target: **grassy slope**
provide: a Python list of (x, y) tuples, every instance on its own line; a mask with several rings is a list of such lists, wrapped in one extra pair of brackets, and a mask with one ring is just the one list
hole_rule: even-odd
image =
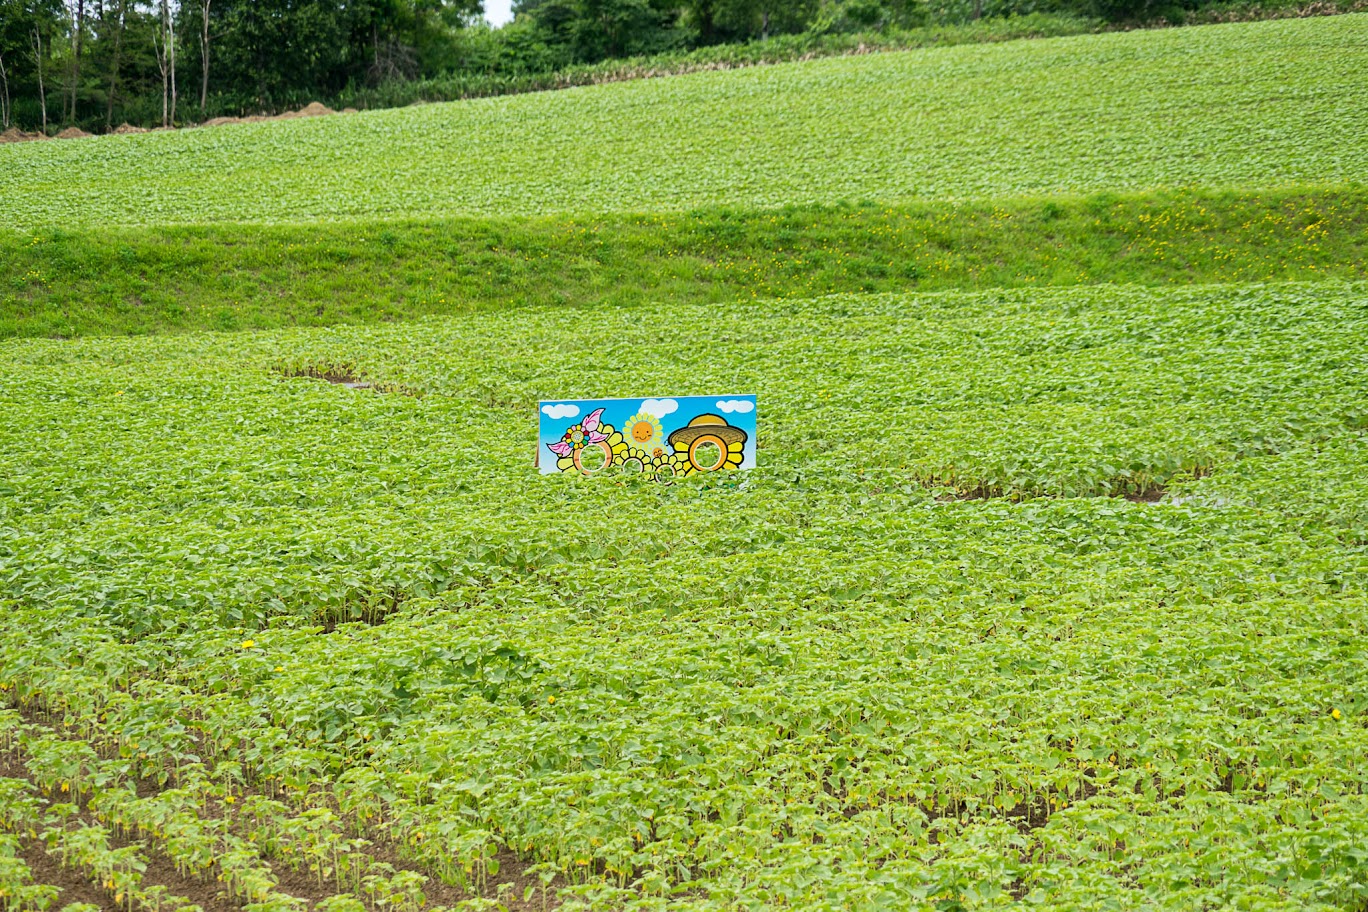
[(867, 199), (987, 198), (1036, 193), (1119, 191), (1183, 185), (1240, 186), (1356, 180), (1368, 169), (1368, 88), (1360, 62), (1368, 48), (1368, 14), (1104, 35), (868, 55), (337, 117), (0, 148), (0, 225), (83, 225), (241, 220), (269, 222), (371, 217), (674, 211), (714, 205), (757, 207)]
[(1160, 193), (1016, 200), (995, 204), (799, 207), (770, 212), (711, 209), (679, 214), (568, 219), (481, 219), (280, 227), (240, 226), (95, 229), (0, 236), (0, 337), (101, 334), (366, 322), (529, 304), (721, 303), (759, 297), (802, 297), (833, 292), (1119, 283), (1158, 284), (1363, 277), (1368, 256), (1368, 191), (1342, 188), (1303, 188), (1268, 192)]

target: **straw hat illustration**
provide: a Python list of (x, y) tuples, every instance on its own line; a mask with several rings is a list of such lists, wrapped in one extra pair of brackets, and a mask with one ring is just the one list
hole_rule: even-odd
[[(677, 453), (687, 454), (689, 465), (689, 473), (739, 468), (743, 458), (743, 449), (748, 436), (743, 429), (729, 425), (724, 418), (716, 414), (704, 413), (693, 418), (688, 425), (669, 434), (667, 440)], [(706, 444), (711, 444), (718, 452), (716, 459), (705, 463), (699, 460), (707, 458), (700, 452)]]

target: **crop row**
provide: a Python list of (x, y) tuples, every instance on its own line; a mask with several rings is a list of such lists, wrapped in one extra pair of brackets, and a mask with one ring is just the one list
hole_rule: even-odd
[[(36, 798), (31, 784), (24, 779), (0, 778), (0, 830), (7, 834), (20, 833), (44, 843), (49, 853), (60, 860), (63, 866), (78, 869), (103, 888), (118, 906), (129, 910), (140, 909), (146, 912), (198, 912), (199, 908), (184, 898), (172, 895), (163, 885), (144, 885), (143, 877), (147, 864), (140, 845), (132, 844), (115, 848), (108, 829), (78, 819), (78, 805), (67, 802), (47, 803)], [(27, 866), (17, 857), (18, 839), (12, 835), (0, 836), (0, 845), (9, 857), (4, 860), (4, 884), (0, 891), (16, 910), (46, 909), (56, 905), (59, 890), (49, 885), (32, 884)]]
[[(28, 866), (19, 855), (19, 840), (11, 834), (0, 832), (0, 908), (7, 912), (27, 912), (31, 910), (44, 910), (54, 907), (58, 897), (58, 889), (48, 884), (36, 883)], [(0, 801), (4, 801), (8, 783), (0, 779)]]
[[(311, 874), (321, 890), (338, 892), (324, 901), (332, 912), (345, 912), (350, 903), (388, 912), (414, 912), (426, 906), (425, 875), (378, 860), (369, 850), (373, 842), (357, 835), (377, 829), (377, 807), (390, 808), (354, 785), (330, 793), (330, 775), (316, 764), (308, 765), (288, 781), (253, 764), (243, 764), (243, 743), (231, 742), (219, 749), (202, 739), (209, 726), (190, 721), (176, 736), (138, 729), (121, 711), (130, 709), (145, 719), (145, 707), (127, 703), (83, 704), (76, 700), (58, 699), (65, 735), (57, 735), (45, 726), (23, 724), (12, 710), (0, 711), (0, 735), (23, 751), (30, 780), (44, 793), (71, 797), (86, 806), (92, 819), (126, 837), (149, 839), (183, 876), (222, 883), (229, 893), (262, 912), (295, 909), (301, 901), (278, 891), (276, 881), (263, 857)], [(425, 843), (418, 824), (408, 828), (391, 820), (386, 829), (415, 858), (427, 861), (478, 896), (500, 870), (486, 839), (465, 837), (466, 855), (456, 857), (441, 840)], [(40, 802), (16, 779), (7, 796), (15, 809), (12, 829), (34, 828)], [(213, 767), (183, 751), (188, 740), (196, 743)], [(284, 784), (293, 800), (284, 802), (268, 795)], [(134, 784), (141, 779), (153, 792), (142, 798)], [(170, 698), (179, 689), (168, 687), (162, 692)], [(78, 731), (90, 735), (90, 742), (74, 736)], [(152, 685), (142, 696), (154, 700)], [(0, 795), (0, 809), (9, 806)]]
[[(0, 815), (5, 829), (41, 839), (63, 864), (84, 871), (120, 904), (156, 912), (165, 909), (197, 908), (184, 899), (170, 895), (164, 886), (142, 884), (147, 865), (140, 842), (114, 847), (108, 825), (128, 836), (155, 835), (159, 846), (181, 873), (203, 878), (211, 874), (233, 895), (265, 912), (283, 912), (301, 907), (301, 901), (277, 891), (269, 868), (241, 840), (186, 812), (190, 802), (181, 802), (180, 812), (169, 819), (151, 817), (164, 825), (146, 830), (136, 824), (139, 811), (153, 814), (175, 800), (172, 792), (162, 792), (163, 800), (139, 799), (127, 775), (128, 763), (120, 761), (102, 761), (87, 742), (54, 736), (40, 726), (25, 726), (8, 710), (0, 720), (6, 740), (25, 757), (28, 779), (7, 779), (0, 800)], [(41, 795), (71, 800), (50, 804)]]

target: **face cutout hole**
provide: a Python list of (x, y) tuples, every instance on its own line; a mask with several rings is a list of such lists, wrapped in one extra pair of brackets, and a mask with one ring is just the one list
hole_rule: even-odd
[(724, 465), (726, 457), (726, 442), (714, 435), (701, 435), (690, 445), (688, 457), (693, 468), (697, 471), (704, 472), (715, 471)]
[(582, 474), (591, 475), (598, 473), (611, 464), (612, 460), (612, 451), (604, 441), (597, 444), (590, 443), (575, 451), (574, 460), (576, 467)]
[(622, 470), (624, 474), (641, 474), (644, 470), (644, 465), (641, 459), (636, 457), (630, 457), (622, 462)]

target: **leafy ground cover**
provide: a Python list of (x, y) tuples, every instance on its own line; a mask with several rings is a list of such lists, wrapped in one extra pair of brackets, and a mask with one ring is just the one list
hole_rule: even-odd
[[(1102, 31), (1108, 26), (1104, 20), (1071, 14), (1035, 12), (1031, 14), (993, 17), (963, 23), (851, 32), (785, 34), (739, 44), (726, 44), (576, 65), (546, 72), (506, 73), (469, 72), (372, 86), (353, 86), (339, 95), (334, 106), (367, 109), (559, 89), (580, 86), (813, 59), (821, 57), (1076, 35)], [(1244, 13), (1227, 20), (1219, 17), (1233, 9), (1212, 10), (1208, 22), (1271, 18), (1303, 14), (1296, 4), (1285, 7), (1233, 7)], [(1361, 11), (1351, 2), (1328, 4), (1306, 14), (1317, 15)]]
[[(543, 306), (398, 324), (169, 337), (7, 342), (0, 352), (0, 688), (20, 714), (0, 715), (0, 747), (16, 758), (0, 788), (0, 873), (42, 833), (91, 865), (111, 863), (94, 827), (137, 836), (145, 861), (232, 846), (230, 883), (255, 883), (272, 908), (396, 909), (446, 878), (469, 909), (502, 893), (505, 904), (654, 908), (993, 908), (1019, 900), (1051, 908), (1358, 909), (1368, 897), (1368, 752), (1368, 570), (1364, 374), (1368, 366), (1368, 284), (1323, 282), (1154, 289), (1117, 286), (568, 309)], [(535, 476), (531, 448), (538, 397), (722, 389), (759, 393), (760, 467), (744, 477), (656, 482)], [(383, 380), (378, 393), (296, 375), (309, 370)], [(277, 886), (291, 870), (318, 884), (306, 898)]]
[[(338, 95), (332, 107), (374, 108), (538, 91), (706, 71), (813, 59), (818, 57), (1079, 35), (1109, 30), (1221, 23), (1343, 14), (1368, 10), (1364, 0), (1280, 0), (1250, 3), (1238, 0), (1191, 9), (1170, 9), (1164, 18), (1144, 23), (1110, 24), (1105, 20), (1065, 13), (1034, 12), (1020, 15), (994, 16), (968, 22), (908, 28), (888, 27), (870, 31), (779, 35), (742, 44), (720, 45), (572, 66), (550, 72), (511, 74), (473, 72), (371, 86), (355, 86)], [(299, 96), (296, 107), (313, 99)]]
[(1258, 191), (1200, 191), (1014, 199), (989, 203), (788, 207), (777, 211), (717, 209), (639, 216), (450, 219), (297, 226), (216, 226), (55, 229), (0, 235), (0, 336), (63, 336), (374, 322), (539, 304), (635, 306), (642, 301), (724, 307), (754, 299), (807, 297), (826, 293), (1126, 283), (1157, 284), (1364, 278), (1368, 254), (1368, 192), (1345, 186)]
[(106, 137), (79, 142), (13, 144), (0, 149), (0, 220), (21, 227), (220, 221), (282, 222), (372, 217), (675, 211), (722, 205), (762, 207), (869, 199), (883, 201), (1134, 190), (1191, 185), (1230, 187), (1361, 180), (1368, 158), (1360, 138), (1368, 131), (1368, 99), (1359, 64), (1368, 41), (1368, 14), (1076, 37), (847, 57), (556, 92), (199, 131)]
[[(3, 340), (0, 365), (0, 908), (356, 912), (462, 909), (985, 909), (1019, 903), (1057, 909), (1362, 909), (1368, 901), (1368, 669), (1359, 646), (1368, 628), (1368, 283), (1364, 283), (1364, 15), (861, 57), (358, 116), (0, 149), (0, 218), (21, 229), (0, 239), (0, 335), (125, 337)], [(759, 468), (727, 478), (539, 477), (531, 464), (538, 398), (721, 391), (759, 394)], [(219, 327), (256, 333), (126, 336)]]

